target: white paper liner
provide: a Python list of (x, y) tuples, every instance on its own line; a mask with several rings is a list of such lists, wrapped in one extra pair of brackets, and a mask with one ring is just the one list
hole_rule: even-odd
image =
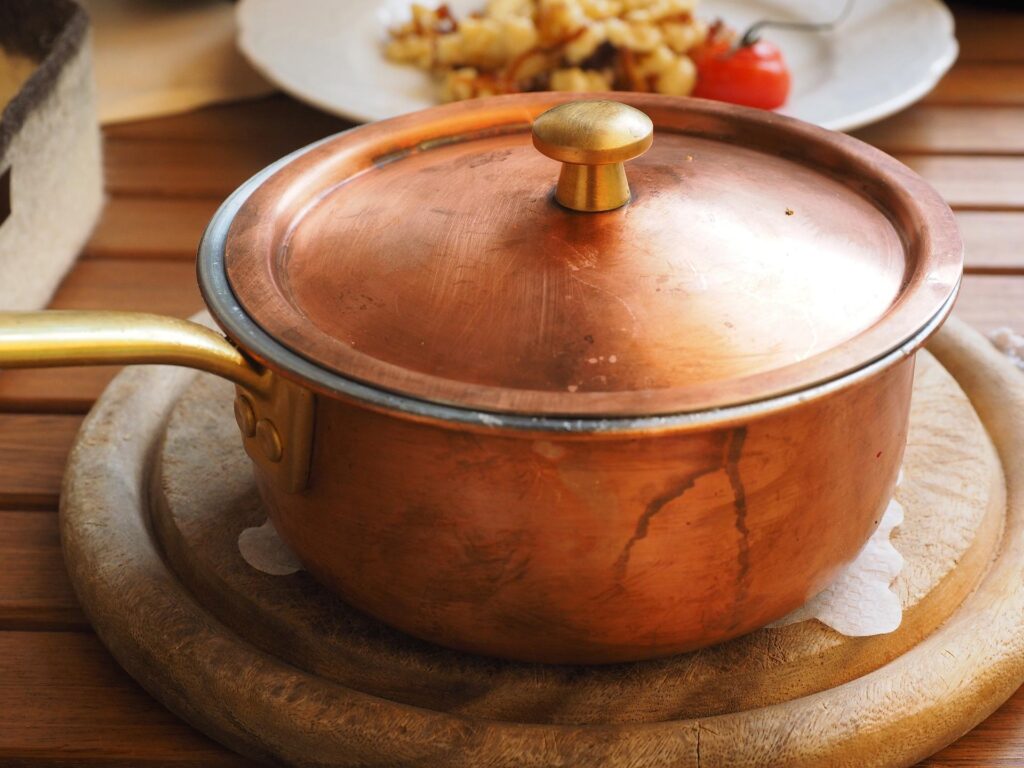
[(279, 536), (269, 518), (261, 526), (244, 529), (238, 539), (238, 548), (244, 560), (252, 567), (266, 574), (277, 576), (291, 575), (302, 569), (301, 563), (297, 557)]

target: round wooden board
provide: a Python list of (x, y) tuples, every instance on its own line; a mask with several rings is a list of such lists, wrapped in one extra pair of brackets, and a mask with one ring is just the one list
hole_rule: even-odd
[(258, 647), (305, 670), (359, 691), (397, 702), (480, 718), (517, 722), (580, 724), (663, 721), (752, 709), (824, 690), (876, 669), (919, 641), (944, 621), (976, 585), (988, 565), (1001, 532), (1005, 508), (1004, 481), (993, 446), (968, 401), (950, 375), (925, 352), (918, 367), (903, 482), (897, 492), (906, 520), (894, 538), (907, 563), (895, 585), (906, 613), (898, 632), (874, 637), (847, 638), (814, 621), (759, 631), (733, 642), (656, 662), (598, 667), (560, 667), (503, 662), (445, 650), (390, 629), (351, 609), (304, 573), (275, 577), (254, 569), (240, 556), (238, 534), (267, 520), (254, 484), (250, 461), (240, 448), (231, 406), (233, 385), (210, 376), (198, 376), (174, 406), (154, 465), (153, 528), (172, 568), (216, 617)]
[(930, 347), (966, 394), (929, 358), (921, 356), (903, 484), (898, 492), (907, 520), (893, 538), (908, 562), (896, 585), (906, 610), (902, 628), (890, 635), (852, 640), (812, 622), (758, 632), (729, 644), (662, 661), (590, 669), (505, 663), (442, 650), (402, 635), (348, 609), (302, 574), (277, 578), (252, 570), (237, 554), (238, 532), (264, 520), (219, 386), (171, 368), (133, 369), (118, 377), (87, 420), (71, 458), (63, 495), (62, 522), (66, 560), (77, 592), (98, 633), (124, 667), (166, 705), (202, 730), (242, 753), (297, 766), (510, 766), (909, 765), (956, 739), (1004, 701), (1024, 680), (1024, 468), (1024, 378), (976, 333), (951, 321)]

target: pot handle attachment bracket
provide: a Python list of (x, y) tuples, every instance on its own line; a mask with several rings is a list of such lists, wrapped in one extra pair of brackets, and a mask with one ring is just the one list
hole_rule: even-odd
[(261, 468), (277, 487), (289, 493), (299, 493), (307, 486), (312, 455), (315, 408), (315, 396), (307, 389), (271, 373), (267, 378), (265, 388), (253, 390), (237, 385), (234, 406), (235, 419), (242, 434), (244, 447), (251, 460)]

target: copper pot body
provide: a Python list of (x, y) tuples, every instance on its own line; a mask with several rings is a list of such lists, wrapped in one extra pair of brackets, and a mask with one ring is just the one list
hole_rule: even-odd
[[(308, 479), (284, 488), (258, 445), (248, 444), (274, 524), (313, 575), (360, 609), (410, 634), (465, 651), (536, 662), (609, 663), (664, 656), (727, 640), (779, 619), (825, 587), (865, 544), (891, 497), (905, 444), (915, 351), (948, 313), (961, 272), (962, 250), (952, 214), (936, 193), (904, 166), (855, 140), (768, 113), (644, 94), (617, 94), (656, 127), (652, 147), (624, 170), (630, 186), (608, 202), (555, 187), (558, 164), (619, 163), (651, 144), (651, 136), (617, 104), (571, 105), (572, 94), (523, 94), (410, 114), (329, 140), (269, 173), (212, 226), (200, 254), (205, 295), (228, 332), (267, 367), (318, 389)], [(555, 120), (564, 108), (612, 115), (608, 120)], [(637, 129), (618, 135), (619, 117)]]
[(710, 427), (618, 436), (533, 434), (497, 434), (400, 418), (335, 399), (319, 397), (309, 484), (301, 494), (287, 494), (255, 468), (275, 526), (313, 575), (362, 610), (415, 636), (470, 652), (549, 663), (606, 663), (657, 657), (694, 649), (747, 633), (785, 615), (825, 587), (854, 558), (874, 530), (893, 491), (906, 440), (914, 364), (912, 356), (847, 387), (775, 412)]

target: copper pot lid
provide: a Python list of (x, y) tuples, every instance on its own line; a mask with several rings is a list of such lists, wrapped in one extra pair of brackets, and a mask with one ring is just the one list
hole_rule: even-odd
[[(266, 180), (243, 204), (229, 228), (224, 257), (230, 287), (252, 320), (287, 347), (323, 368), (372, 387), (431, 402), (491, 412), (585, 417), (657, 415), (720, 408), (801, 390), (856, 370), (900, 347), (949, 306), (962, 273), (962, 247), (952, 213), (935, 191), (902, 164), (855, 139), (770, 113), (704, 101), (643, 94), (614, 94), (653, 121), (653, 144), (643, 138), (645, 118), (612, 105), (566, 109), (531, 128), (536, 117), (573, 97), (560, 94), (524, 94), (435, 108), (345, 132), (292, 160)], [(617, 189), (619, 162), (624, 160), (629, 189)]]

